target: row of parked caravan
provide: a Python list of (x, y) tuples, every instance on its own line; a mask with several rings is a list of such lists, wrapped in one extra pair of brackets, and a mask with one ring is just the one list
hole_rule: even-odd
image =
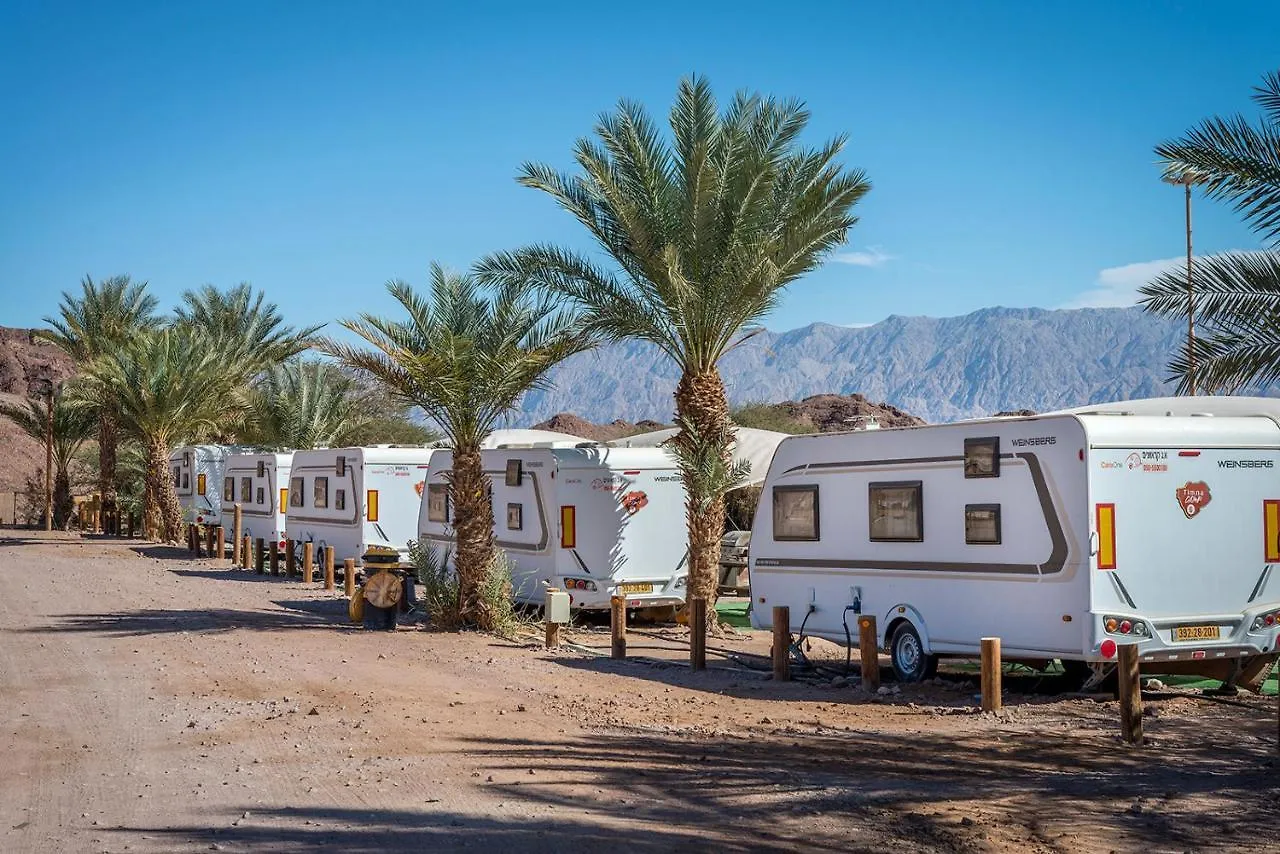
[[(511, 559), (516, 600), (540, 604), (547, 585), (569, 590), (575, 608), (608, 608), (611, 594), (627, 596), (629, 607), (664, 607), (684, 602), (688, 558), (684, 488), (671, 454), (659, 447), (615, 447), (542, 431), (502, 431), (481, 454), (491, 484), (495, 540)], [(432, 546), (444, 561), (452, 556), (454, 511), (446, 489), (453, 453), (443, 448), (379, 446), (264, 453), (248, 448), (206, 445), (179, 448), (170, 457), (175, 486), (189, 522), (224, 527), (230, 541), (234, 504), (241, 506), (243, 535), (285, 546), (291, 541), (299, 558), (304, 544), (311, 541), (318, 562), (330, 548), (339, 567), (346, 558), (360, 559), (372, 546), (392, 547), (406, 554), (411, 539)]]

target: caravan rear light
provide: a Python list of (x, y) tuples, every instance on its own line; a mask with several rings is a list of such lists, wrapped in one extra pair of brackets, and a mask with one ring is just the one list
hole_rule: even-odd
[(277, 545), (279, 550), (284, 551), (287, 547), (287, 541), (282, 539), (278, 541)]
[(195, 521), (199, 524), (202, 524), (204, 520), (203, 516), (197, 516)]
[(1107, 618), (1104, 623), (1105, 629), (1107, 632), (1111, 633), (1116, 631), (1118, 627), (1118, 621), (1114, 618)]
[(1280, 611), (1275, 611), (1256, 616), (1251, 624), (1250, 631), (1256, 632), (1273, 627), (1280, 623)]
[(1113, 659), (1116, 655), (1117, 649), (1117, 645), (1115, 641), (1110, 639), (1105, 639), (1100, 646), (1100, 652), (1105, 659)]
[(1122, 634), (1129, 634), (1132, 630), (1132, 623), (1128, 620), (1124, 620), (1119, 624), (1119, 629)]

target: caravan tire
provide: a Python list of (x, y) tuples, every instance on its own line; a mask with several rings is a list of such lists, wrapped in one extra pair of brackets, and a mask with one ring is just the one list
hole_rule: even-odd
[(937, 668), (937, 657), (925, 654), (924, 647), (919, 634), (911, 623), (904, 621), (894, 630), (890, 643), (890, 654), (891, 664), (897, 681), (905, 683), (919, 682), (935, 676)]

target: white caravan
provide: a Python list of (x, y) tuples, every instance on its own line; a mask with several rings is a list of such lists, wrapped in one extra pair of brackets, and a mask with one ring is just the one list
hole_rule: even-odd
[(183, 512), (184, 520), (189, 523), (216, 525), (221, 524), (222, 502), (221, 488), (226, 458), (234, 453), (247, 452), (253, 449), (237, 446), (207, 445), (178, 447), (170, 455), (171, 471), (179, 503)]
[(1042, 661), (1058, 658), (1078, 672), (1103, 673), (1120, 643), (1137, 643), (1144, 669), (1159, 672), (1195, 672), (1244, 683), (1264, 674), (1276, 652), (1280, 602), (1280, 438), (1276, 401), (1232, 402), (1214, 417), (1214, 398), (1201, 398), (1197, 408), (1206, 415), (1124, 414), (1160, 412), (1153, 402), (1135, 402), (1119, 412), (1078, 412), (789, 438), (781, 443), (770, 468), (753, 527), (750, 567), (755, 627), (771, 627), (773, 606), (789, 605), (793, 625), (804, 623), (804, 632), (845, 644), (857, 637), (856, 614), (876, 615), (879, 645), (888, 648), (897, 677), (908, 682), (929, 676), (939, 655), (975, 656), (983, 636), (999, 636), (1004, 658)]
[(414, 538), (422, 491), (433, 450), (425, 447), (375, 446), (295, 451), (292, 458), (286, 524), (287, 538), (294, 541), (299, 556), (303, 542), (315, 542), (318, 562), (325, 548), (333, 548), (336, 563), (354, 557), (358, 566), (370, 545), (394, 547), (407, 556), (407, 543)]
[(233, 504), (240, 503), (242, 508), (242, 536), (248, 536), (254, 540), (261, 538), (268, 543), (275, 541), (282, 550), (285, 544), (285, 515), (287, 507), (289, 479), (293, 452), (271, 453), (236, 453), (227, 457), (222, 484), (222, 506), (227, 508), (222, 520), (226, 541), (230, 542), (233, 536)]
[[(573, 609), (608, 609), (611, 595), (626, 596), (628, 608), (673, 606), (684, 603), (688, 554), (685, 520), (685, 491), (672, 455), (657, 448), (627, 449), (588, 444), (580, 447), (499, 448), (480, 452), (491, 482), (496, 541), (512, 560), (515, 601), (541, 605), (547, 585), (568, 591)], [(438, 451), (432, 461), (418, 525), (419, 538), (452, 555), (455, 544), (452, 527), (453, 511), (448, 495), (447, 478), (452, 466), (452, 451)]]

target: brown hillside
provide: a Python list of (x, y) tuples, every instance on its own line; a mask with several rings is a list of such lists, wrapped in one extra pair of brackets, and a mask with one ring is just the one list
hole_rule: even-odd
[(923, 425), (925, 421), (889, 404), (871, 402), (862, 394), (843, 395), (826, 394), (807, 397), (800, 401), (787, 401), (776, 405), (778, 409), (798, 422), (810, 424), (820, 432), (834, 432), (852, 429), (869, 417), (873, 417), (881, 427), (901, 427)]
[(605, 442), (631, 435), (663, 429), (668, 426), (652, 420), (643, 420), (634, 423), (619, 419), (607, 424), (595, 424), (572, 413), (558, 413), (543, 422), (533, 425), (533, 429), (547, 430), (565, 433), (598, 442)]
[[(21, 405), (29, 391), (29, 384), (48, 370), (55, 381), (61, 381), (75, 374), (74, 364), (68, 356), (52, 344), (31, 342), (31, 330), (0, 327), (0, 399), (8, 403)], [(24, 434), (9, 419), (0, 417), (0, 516), (7, 524), (13, 516), (12, 492), (21, 490), (26, 478), (35, 477), (44, 467), (44, 445)]]

